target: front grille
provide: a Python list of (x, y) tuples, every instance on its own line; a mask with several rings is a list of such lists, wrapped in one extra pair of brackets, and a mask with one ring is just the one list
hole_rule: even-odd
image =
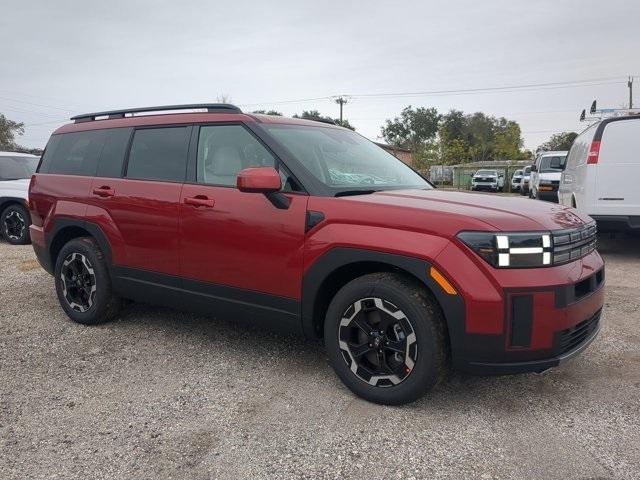
[(584, 342), (589, 339), (598, 327), (601, 314), (601, 310), (598, 310), (595, 315), (571, 328), (561, 331), (559, 336), (558, 353), (560, 354), (564, 354), (573, 350), (578, 347)]
[(551, 232), (553, 239), (553, 264), (556, 265), (570, 262), (583, 257), (595, 250), (596, 246), (596, 237), (597, 231), (595, 222), (574, 229), (570, 229)]

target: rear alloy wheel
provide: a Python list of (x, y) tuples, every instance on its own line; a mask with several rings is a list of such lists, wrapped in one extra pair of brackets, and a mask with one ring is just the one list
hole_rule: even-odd
[(30, 242), (29, 230), (30, 218), (28, 211), (21, 205), (14, 204), (5, 209), (0, 217), (0, 224), (3, 236), (5, 237), (8, 242), (14, 245), (22, 245)]
[(96, 289), (96, 279), (93, 267), (87, 257), (78, 252), (72, 252), (63, 260), (60, 278), (63, 291), (62, 293), (70, 308), (79, 312), (86, 312), (93, 306), (95, 299)]
[(333, 298), (327, 312), (324, 328), (324, 339), (330, 363), (345, 385), (358, 395), (371, 402), (393, 405), (414, 401), (436, 385), (446, 372), (446, 348), (444, 324), (440, 309), (427, 291), (415, 281), (400, 274), (386, 272), (366, 275), (349, 282)]
[(103, 252), (93, 238), (87, 237), (82, 237), (71, 240), (62, 248), (57, 257), (54, 275), (56, 290), (59, 301), (66, 314), (73, 320), (79, 323), (89, 325), (101, 323), (110, 320), (117, 314), (121, 307), (121, 299), (112, 293), (111, 280)]

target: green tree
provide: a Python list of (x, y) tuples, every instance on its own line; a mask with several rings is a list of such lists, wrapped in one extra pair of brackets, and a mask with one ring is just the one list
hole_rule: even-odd
[(436, 139), (439, 124), (441, 117), (436, 108), (427, 108), (421, 107), (413, 109), (410, 105), (401, 111), (400, 117), (396, 117), (392, 120), (386, 120), (384, 125), (381, 130), (382, 136), (387, 143), (396, 146), (407, 148), (418, 154)]
[(311, 110), (307, 111), (305, 109), (300, 115), (296, 114), (293, 115), (293, 118), (298, 118), (310, 120), (321, 121), (329, 121), (341, 126), (355, 131), (355, 127), (353, 127), (345, 118), (341, 123), (339, 119), (335, 119), (327, 116), (323, 116), (319, 111), (315, 110)]
[(544, 151), (560, 151), (569, 150), (573, 142), (578, 135), (578, 133), (574, 132), (563, 132), (552, 135), (548, 141), (542, 144), (536, 149), (536, 153)]
[(283, 114), (282, 113), (275, 110), (256, 110), (251, 112), (251, 113), (256, 114), (261, 114), (277, 116), (283, 116)]
[(16, 135), (21, 136), (24, 132), (24, 124), (7, 119), (4, 115), (0, 114), (0, 149), (9, 150), (14, 150), (18, 147), (15, 141)]

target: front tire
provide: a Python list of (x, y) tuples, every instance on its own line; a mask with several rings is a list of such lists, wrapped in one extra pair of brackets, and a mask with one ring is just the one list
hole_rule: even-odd
[(10, 243), (14, 245), (22, 245), (30, 243), (30, 238), (29, 227), (31, 223), (30, 215), (26, 208), (21, 205), (13, 204), (3, 210), (0, 216), (0, 224), (2, 236)]
[(112, 293), (111, 281), (104, 255), (95, 240), (89, 237), (81, 237), (69, 241), (60, 251), (57, 258), (54, 273), (56, 290), (60, 304), (67, 315), (75, 322), (87, 325), (92, 325), (109, 321), (115, 317), (121, 308), (121, 299)]
[(335, 295), (328, 309), (324, 326), (324, 339), (330, 363), (343, 383), (358, 396), (375, 403), (391, 405), (398, 405), (414, 401), (433, 388), (445, 376), (447, 361), (447, 350), (444, 322), (439, 307), (423, 287), (405, 276), (393, 273), (376, 273), (360, 277), (348, 283)]

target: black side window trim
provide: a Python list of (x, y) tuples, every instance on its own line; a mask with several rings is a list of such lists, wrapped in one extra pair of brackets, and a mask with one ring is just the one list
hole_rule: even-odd
[[(133, 127), (127, 148), (121, 178), (132, 180), (183, 184), (187, 181), (187, 175), (189, 163), (189, 155), (192, 132), (194, 128), (193, 124), (184, 123), (186, 124), (150, 125), (146, 126)], [(185, 170), (183, 179), (178, 181), (162, 179), (151, 179), (131, 178), (127, 177), (127, 172), (129, 164), (131, 150), (136, 132), (142, 130), (154, 130), (170, 128), (184, 128), (187, 127), (187, 142), (186, 149), (187, 160), (185, 163)]]

